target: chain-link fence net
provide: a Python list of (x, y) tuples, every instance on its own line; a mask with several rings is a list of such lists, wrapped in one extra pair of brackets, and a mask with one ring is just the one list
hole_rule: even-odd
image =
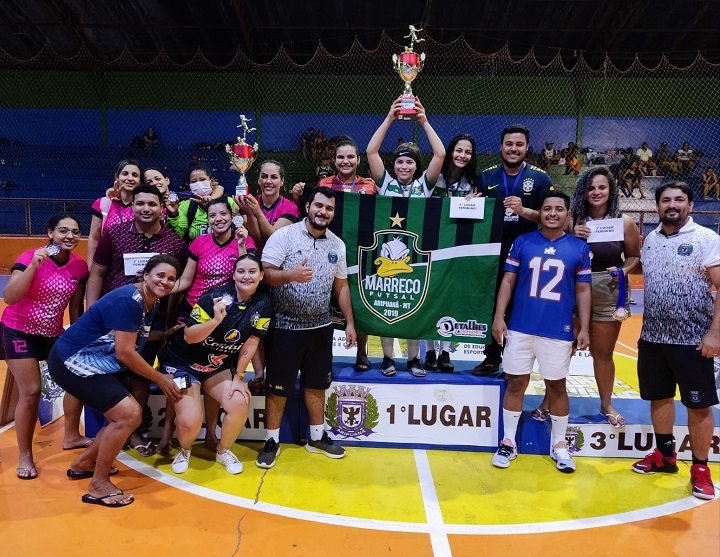
[[(68, 60), (47, 49), (29, 60), (18, 60), (0, 52), (0, 234), (43, 233), (43, 215), (59, 202), (26, 202), (21, 199), (69, 200), (81, 216), (88, 215), (89, 202), (101, 196), (112, 181), (116, 161), (128, 157), (168, 170), (173, 190), (184, 187), (184, 171), (193, 160), (206, 162), (229, 191), (238, 177), (229, 167), (223, 145), (236, 140), (240, 113), (249, 116), (260, 146), (258, 159), (247, 178), (254, 187), (260, 160), (279, 159), (286, 167), (286, 189), (299, 180), (314, 182), (318, 169), (327, 165), (333, 137), (351, 135), (362, 151), (394, 99), (402, 92), (402, 83), (392, 66), (391, 57), (405, 48), (384, 36), (375, 50), (368, 51), (357, 42), (344, 56), (333, 56), (320, 47), (308, 64), (298, 65), (282, 50), (269, 64), (254, 64), (239, 51), (232, 62), (220, 68), (199, 54), (181, 66), (163, 54), (153, 61), (137, 61), (127, 52), (112, 61), (101, 61), (84, 50)], [(609, 164), (626, 192), (620, 207), (649, 222), (654, 208), (652, 193), (658, 184), (675, 176), (686, 180), (695, 190), (700, 222), (716, 227), (719, 186), (708, 187), (702, 175), (717, 167), (720, 153), (720, 105), (717, 101), (720, 67), (698, 57), (690, 67), (678, 68), (663, 60), (652, 69), (637, 62), (622, 72), (608, 59), (600, 69), (590, 68), (581, 57), (569, 69), (559, 57), (547, 64), (540, 64), (532, 54), (514, 61), (507, 50), (485, 55), (472, 50), (463, 39), (445, 45), (428, 39), (415, 47), (427, 56), (425, 67), (413, 84), (436, 131), (446, 143), (457, 133), (470, 133), (477, 141), (479, 170), (498, 161), (501, 128), (515, 122), (530, 127), (531, 161), (548, 170), (558, 186), (571, 193), (577, 173), (590, 164)], [(413, 122), (396, 122), (383, 143), (383, 152), (390, 153), (400, 139), (417, 141), (429, 157), (429, 144)], [(156, 131), (159, 142), (147, 145), (143, 137), (150, 126)]]

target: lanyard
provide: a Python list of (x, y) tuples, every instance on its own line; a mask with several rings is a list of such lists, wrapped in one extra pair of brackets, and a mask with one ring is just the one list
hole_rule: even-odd
[(511, 195), (515, 195), (515, 192), (524, 172), (525, 166), (524, 161), (522, 167), (515, 179), (511, 190), (508, 190), (508, 177), (504, 165), (502, 168), (502, 172), (504, 189), (506, 198)]
[(341, 175), (337, 175), (337, 178), (340, 183), (342, 191), (349, 192), (354, 192), (357, 179), (357, 175), (353, 177), (353, 181), (351, 183), (347, 183), (339, 176)]

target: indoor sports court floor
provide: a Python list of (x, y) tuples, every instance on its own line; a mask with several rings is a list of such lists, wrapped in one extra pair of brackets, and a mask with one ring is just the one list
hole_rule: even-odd
[[(16, 479), (17, 449), (11, 425), (0, 432), (0, 555), (46, 556), (245, 555), (277, 556), (376, 555), (414, 556), (527, 555), (720, 555), (720, 500), (703, 502), (689, 495), (689, 464), (683, 462), (677, 475), (641, 476), (630, 471), (631, 459), (581, 458), (575, 475), (559, 474), (548, 456), (521, 455), (507, 471), (490, 466), (490, 453), (365, 448), (349, 447), (347, 459), (336, 461), (308, 453), (300, 446), (285, 445), (274, 469), (262, 470), (253, 465), (260, 443), (236, 444), (235, 451), (246, 466), (242, 475), (230, 477), (200, 445), (194, 450), (190, 470), (181, 477), (170, 472), (170, 457), (139, 458), (134, 451), (120, 454), (116, 484), (135, 495), (135, 502), (126, 508), (110, 509), (80, 503), (88, 481), (71, 481), (64, 475), (75, 451), (62, 451), (62, 424), (62, 419), (37, 432), (34, 449), (40, 477), (30, 482)], [(640, 321), (637, 316), (625, 323), (616, 356), (618, 397), (636, 397), (635, 350)], [(592, 382), (581, 376), (570, 383), (577, 395), (592, 394)], [(716, 482), (720, 477), (720, 465), (710, 465)]]

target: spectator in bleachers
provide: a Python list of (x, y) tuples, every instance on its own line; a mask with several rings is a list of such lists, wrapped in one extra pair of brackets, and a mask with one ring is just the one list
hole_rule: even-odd
[(580, 152), (578, 147), (574, 142), (570, 141), (565, 149), (561, 153), (565, 161), (565, 175), (573, 174), (578, 175), (581, 167)]
[[(220, 198), (224, 196), (224, 188), (214, 180), (210, 168), (201, 163), (193, 163), (189, 168), (185, 178), (194, 197), (178, 202), (166, 201), (167, 211), (167, 224), (175, 233), (188, 242), (209, 231), (206, 207), (211, 200)], [(234, 199), (226, 196), (235, 214), (238, 210), (238, 206)]]
[(132, 202), (134, 189), (141, 183), (142, 175), (142, 170), (138, 162), (132, 159), (126, 159), (119, 162), (116, 168), (114, 184), (104, 197), (97, 199), (91, 207), (92, 218), (88, 238), (88, 262), (91, 267), (96, 249), (104, 231), (115, 224), (132, 220), (133, 216)]
[[(423, 173), (419, 147), (414, 143), (405, 143), (398, 146), (393, 155), (393, 166), (390, 172), (386, 170), (380, 154), (381, 146), (391, 124), (397, 119), (401, 106), (401, 97), (393, 102), (387, 115), (371, 138), (367, 148), (367, 156), (372, 178), (379, 186), (380, 195), (399, 197), (431, 197), (441, 171), (445, 155), (445, 149), (440, 138), (429, 123), (425, 110), (419, 99), (416, 101), (417, 121), (424, 131), (433, 151), (433, 157)], [(407, 369), (414, 377), (426, 377), (426, 371), (419, 357), (419, 340), (407, 340)], [(393, 376), (396, 372), (394, 357), (394, 338), (380, 338), (384, 356), (380, 371), (386, 376)]]
[(544, 170), (548, 172), (551, 165), (559, 163), (560, 156), (554, 148), (553, 142), (546, 142), (545, 147), (542, 153), (539, 166)]
[(647, 176), (648, 175), (657, 176), (657, 166), (653, 159), (653, 152), (649, 148), (648, 143), (643, 142), (640, 148), (636, 152), (636, 156), (639, 162), (639, 166), (643, 174)]
[[(53, 345), (64, 330), (63, 323), (65, 309), (69, 309), (70, 322), (74, 323), (83, 314), (83, 300), (88, 272), (87, 262), (72, 252), (78, 245), (80, 236), (79, 223), (72, 215), (61, 213), (50, 218), (47, 232), (49, 245), (23, 252), (12, 267), (10, 277), (3, 294), (6, 307), (0, 320), (0, 359), (6, 360), (8, 370), (15, 380), (19, 395), (14, 415), (19, 454), (19, 461), (16, 474), (19, 479), (33, 480), (38, 474), (33, 456), (32, 441), (38, 416), (41, 386), (40, 360), (46, 360)], [(65, 420), (63, 449), (85, 448), (92, 441), (78, 434), (82, 405), (78, 399), (66, 392), (63, 401)]]
[(160, 143), (159, 138), (155, 131), (153, 127), (148, 127), (142, 138), (144, 147), (147, 153), (151, 155), (155, 152)]
[(720, 200), (720, 182), (717, 175), (712, 167), (708, 167), (701, 177), (703, 188), (703, 195), (706, 199), (710, 196), (708, 194), (712, 191), (714, 191), (716, 199)]
[(667, 170), (672, 177), (679, 175), (679, 167), (676, 158), (676, 154), (674, 154), (669, 151), (667, 142), (662, 142), (660, 148), (655, 155), (654, 159), (658, 166), (660, 171), (665, 173)]
[(642, 186), (642, 182), (643, 174), (640, 168), (640, 163), (636, 158), (623, 173), (622, 177), (626, 190), (627, 188), (627, 197), (637, 197), (632, 193), (637, 190), (641, 199), (645, 198)]
[(681, 148), (677, 150), (677, 159), (680, 174), (686, 175), (691, 174), (695, 166), (694, 157), (694, 151), (690, 147), (689, 142), (684, 142)]
[(300, 150), (303, 157), (306, 161), (312, 160), (312, 151), (314, 144), (315, 137), (316, 131), (312, 128), (308, 128), (301, 137), (301, 141)]

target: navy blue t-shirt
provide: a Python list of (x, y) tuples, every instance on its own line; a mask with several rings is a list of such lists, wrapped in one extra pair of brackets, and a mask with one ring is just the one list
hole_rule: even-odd
[(157, 301), (148, 313), (143, 314), (144, 301), (136, 286), (131, 284), (116, 289), (103, 296), (94, 304), (69, 328), (61, 335), (54, 347), (56, 353), (66, 365), (67, 369), (79, 376), (90, 376), (123, 372), (126, 368), (117, 359), (115, 353), (115, 331), (130, 332), (137, 332), (136, 351), (140, 352), (145, 344), (149, 335), (151, 324), (159, 306)]
[[(483, 170), (478, 177), (478, 190), (485, 196), (501, 201), (510, 196), (517, 196), (521, 198), (523, 206), (535, 210), (539, 210), (541, 200), (553, 187), (551, 177), (543, 170), (525, 162), (520, 173), (515, 176), (506, 175), (503, 164), (499, 164)], [(537, 223), (520, 217), (509, 209), (505, 209), (502, 242), (501, 256), (506, 256), (514, 240), (522, 234), (537, 230)]]

